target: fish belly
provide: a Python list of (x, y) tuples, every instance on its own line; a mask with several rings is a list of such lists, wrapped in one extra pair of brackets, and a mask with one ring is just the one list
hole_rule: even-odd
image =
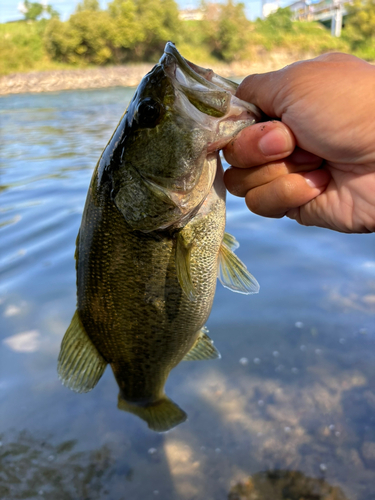
[(116, 207), (111, 203), (99, 206), (89, 199), (86, 205), (79, 236), (77, 274), (78, 312), (85, 330), (104, 359), (111, 364), (120, 388), (128, 401), (153, 397), (161, 390), (171, 368), (178, 364), (189, 351), (194, 343), (211, 310), (216, 284), (218, 255), (225, 228), (225, 201), (216, 199), (211, 210), (202, 214), (198, 213), (187, 225), (192, 238), (191, 257), (191, 274), (196, 292), (195, 298), (191, 300), (184, 293), (177, 278), (175, 261), (176, 235), (168, 232), (145, 233), (131, 230)]

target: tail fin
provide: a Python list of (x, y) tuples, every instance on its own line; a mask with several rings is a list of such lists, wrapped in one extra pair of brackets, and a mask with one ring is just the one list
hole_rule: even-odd
[(164, 432), (169, 430), (185, 421), (188, 415), (176, 404), (166, 396), (163, 396), (160, 400), (148, 405), (139, 405), (130, 403), (124, 400), (119, 393), (118, 402), (118, 408), (120, 409), (136, 415), (147, 422), (149, 428), (157, 432)]

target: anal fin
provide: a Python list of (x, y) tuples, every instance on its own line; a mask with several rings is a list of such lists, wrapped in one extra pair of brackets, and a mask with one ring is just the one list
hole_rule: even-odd
[(219, 351), (214, 347), (213, 342), (207, 334), (208, 330), (204, 325), (200, 331), (197, 339), (193, 346), (188, 353), (184, 356), (183, 361), (198, 360), (216, 359), (221, 358)]
[(63, 384), (72, 390), (79, 393), (88, 392), (93, 389), (103, 374), (106, 367), (107, 363), (98, 351), (87, 334), (81, 322), (77, 311), (76, 311), (62, 341), (58, 361), (58, 374)]

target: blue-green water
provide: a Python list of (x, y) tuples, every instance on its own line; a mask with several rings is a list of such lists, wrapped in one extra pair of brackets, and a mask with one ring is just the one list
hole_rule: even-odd
[(216, 361), (182, 363), (170, 374), (166, 393), (190, 415), (187, 422), (165, 434), (152, 433), (143, 421), (117, 409), (117, 386), (109, 368), (93, 392), (77, 395), (61, 385), (55, 370), (60, 342), (75, 309), (74, 247), (89, 181), (96, 161), (124, 111), (134, 89), (116, 89), (1, 97), (0, 242), (0, 491), (1, 499), (102, 499), (225, 500), (232, 486), (251, 474), (276, 468), (300, 471), (313, 478), (324, 477), (329, 484), (340, 487), (348, 500), (374, 500), (375, 492), (375, 235), (347, 235), (316, 228), (299, 227), (294, 221), (262, 219), (248, 212), (242, 199), (228, 197), (228, 230), (242, 243), (237, 253), (261, 284), (258, 296), (235, 295), (219, 284), (208, 326), (223, 359)]

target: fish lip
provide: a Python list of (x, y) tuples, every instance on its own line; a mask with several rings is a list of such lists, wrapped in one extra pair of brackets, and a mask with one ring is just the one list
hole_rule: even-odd
[[(167, 43), (164, 49), (164, 53), (159, 62), (166, 74), (170, 75), (183, 93), (187, 89), (187, 85), (179, 81), (177, 74), (177, 68), (185, 75), (191, 78), (208, 90), (220, 91), (225, 93), (232, 98), (235, 94), (238, 87), (236, 83), (217, 75), (213, 70), (200, 67), (182, 57), (175, 46), (171, 41)], [(263, 117), (261, 110), (253, 104), (246, 102), (248, 110), (259, 120)]]
[[(175, 60), (173, 61), (183, 72), (191, 77), (199, 83), (206, 87), (217, 90), (218, 86), (203, 76), (203, 74), (213, 74), (213, 70), (207, 70), (196, 65), (183, 58), (176, 48), (172, 42), (167, 42), (166, 47), (165, 45), (164, 53), (160, 60), (160, 64), (166, 69), (170, 66), (171, 62), (169, 58), (171, 57)], [(223, 90), (229, 90), (227, 89), (222, 89)]]

